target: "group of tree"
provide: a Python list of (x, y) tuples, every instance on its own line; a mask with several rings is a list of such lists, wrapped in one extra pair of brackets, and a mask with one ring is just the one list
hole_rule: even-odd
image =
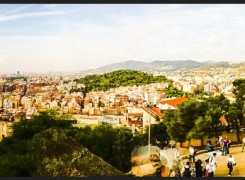
[[(12, 136), (6, 137), (0, 142), (0, 176), (26, 177), (35, 176), (115, 176), (123, 175), (131, 170), (131, 152), (135, 147), (147, 144), (148, 134), (140, 134), (133, 135), (130, 129), (125, 127), (114, 127), (109, 124), (101, 124), (94, 127), (86, 126), (82, 128), (76, 128), (72, 126), (71, 115), (52, 109), (50, 110), (41, 112), (28, 121), (23, 119), (18, 123), (14, 124)], [(152, 125), (151, 130), (151, 144), (157, 144), (155, 140), (162, 141), (168, 140), (165, 127), (161, 124)]]
[(180, 90), (175, 87), (174, 86), (172, 82), (170, 82), (172, 81), (168, 82), (168, 87), (160, 91), (163, 91), (165, 94), (167, 98), (172, 97), (191, 97), (192, 95), (191, 93)]
[[(211, 96), (205, 99), (201, 100), (191, 99), (185, 102), (181, 103), (176, 111), (169, 110), (165, 113), (163, 121), (167, 129), (166, 130), (171, 139), (181, 142), (192, 139), (201, 139), (205, 136), (208, 135), (209, 138), (213, 137), (217, 137), (223, 133), (231, 128), (235, 128), (236, 129), (238, 141), (240, 141), (239, 128), (244, 125), (244, 121), (245, 105), (244, 106), (245, 98), (245, 79), (238, 79), (233, 82), (234, 88), (233, 93), (236, 97), (236, 102), (232, 103), (222, 94), (219, 96)], [(227, 122), (227, 126), (222, 125), (220, 121), (220, 116), (224, 115)]]
[(23, 120), (13, 125), (13, 132), (12, 136), (6, 137), (0, 142), (0, 176), (14, 176), (12, 177), (23, 176), (27, 177), (34, 176), (114, 176), (125, 175), (125, 173), (131, 170), (131, 153), (134, 147), (138, 146), (138, 141), (144, 141), (145, 136), (134, 136), (129, 128), (123, 127), (114, 127), (108, 124), (101, 124), (93, 128), (86, 126), (82, 128), (76, 128), (72, 126), (71, 115), (51, 109), (47, 111), (43, 111), (29, 120)]
[(153, 74), (149, 74), (141, 71), (131, 70), (118, 70), (109, 73), (101, 74), (103, 75), (98, 74), (88, 75), (81, 79), (77, 80), (77, 82), (85, 85), (85, 92), (94, 91), (105, 91), (111, 89), (109, 88), (114, 88), (124, 86), (132, 86), (136, 85), (137, 86), (149, 84), (154, 83), (167, 82), (171, 82), (164, 76), (154, 76)]

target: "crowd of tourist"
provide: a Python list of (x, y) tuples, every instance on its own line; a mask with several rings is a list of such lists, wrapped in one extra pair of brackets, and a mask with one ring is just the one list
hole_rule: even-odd
[[(209, 156), (208, 158), (204, 160), (198, 159), (196, 161), (196, 152), (193, 146), (191, 144), (189, 147), (189, 157), (187, 162), (183, 165), (182, 169), (180, 169), (180, 152), (178, 148), (175, 148), (175, 151), (173, 155), (173, 163), (172, 168), (170, 168), (169, 176), (172, 177), (180, 176), (185, 177), (213, 177), (215, 176), (215, 172), (217, 168), (216, 157), (218, 155), (225, 156), (229, 155), (226, 160), (228, 171), (227, 169), (228, 175), (229, 176), (231, 176), (234, 166), (236, 166), (236, 162), (234, 156), (233, 157), (229, 150), (231, 142), (231, 141), (227, 136), (224, 138), (220, 135), (218, 139), (217, 145), (219, 145), (220, 151), (215, 150), (214, 146), (212, 145), (211, 140), (208, 140), (206, 145), (206, 149)], [(167, 165), (167, 156), (165, 152), (166, 148), (163, 148), (160, 152), (159, 154), (162, 166), (166, 167)], [(245, 142), (245, 135), (242, 140), (242, 147), (241, 152), (244, 152)]]
[[(189, 159), (184, 166), (181, 171), (181, 175), (184, 177), (193, 177), (191, 176), (200, 177), (214, 177), (217, 166), (216, 160), (217, 152), (211, 142), (211, 140), (208, 140), (206, 145), (206, 149), (210, 157), (204, 160), (198, 159), (196, 162), (195, 159), (196, 154), (192, 145), (190, 145), (189, 150)], [(222, 136), (219, 136), (217, 144), (220, 148), (220, 151), (219, 151), (222, 156), (227, 156), (228, 154), (227, 160), (228, 176), (231, 176), (233, 169), (234, 166), (236, 166), (236, 162), (234, 157), (230, 153), (229, 149), (230, 147), (231, 141), (227, 135), (224, 139)], [(245, 142), (245, 135), (242, 140), (242, 147), (241, 152), (244, 152)]]

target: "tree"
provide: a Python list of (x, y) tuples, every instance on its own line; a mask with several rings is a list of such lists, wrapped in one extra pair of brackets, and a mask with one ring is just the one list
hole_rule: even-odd
[[(18, 176), (23, 177), (32, 176), (35, 171), (36, 171), (38, 162), (40, 162), (34, 156), (39, 152), (40, 148), (35, 149), (32, 143), (33, 138), (40, 133), (46, 130), (54, 127), (60, 129), (69, 129), (71, 126), (71, 121), (58, 120), (54, 119), (59, 117), (63, 119), (64, 115), (52, 110), (45, 112), (41, 112), (30, 120), (22, 120), (18, 123), (14, 124), (13, 129), (13, 135), (9, 137), (4, 138), (0, 143), (0, 174), (2, 176)], [(58, 139), (61, 137), (55, 137)], [(53, 144), (49, 144), (52, 146)]]
[(171, 139), (176, 141), (179, 142), (184, 142), (186, 139), (186, 130), (182, 125), (181, 119), (178, 117), (177, 112), (171, 110), (167, 110), (164, 117), (164, 121), (163, 122), (166, 127), (166, 131), (168, 135), (169, 135)]
[(190, 100), (182, 103), (178, 106), (178, 110), (174, 111), (168, 110), (164, 117), (164, 124), (166, 125), (169, 136), (174, 140), (179, 142), (183, 142), (192, 138), (197, 139), (202, 139), (207, 134), (209, 138), (218, 136), (224, 131), (224, 127), (222, 127), (219, 120), (223, 112), (227, 112), (230, 105), (228, 100), (222, 95), (220, 96), (210, 97), (204, 101)]
[(35, 115), (32, 119), (28, 120), (21, 120), (20, 122), (13, 125), (13, 137), (19, 139), (25, 139), (32, 138), (35, 134), (39, 132), (47, 129), (53, 127), (66, 128), (70, 128), (72, 125), (72, 121), (69, 120), (71, 119), (70, 115), (66, 114), (67, 113), (60, 112), (54, 109), (49, 109), (51, 110), (39, 112), (39, 114)]
[(196, 119), (199, 117), (199, 110), (200, 102), (199, 102), (195, 100), (190, 100), (182, 103), (178, 106), (178, 118), (182, 127), (183, 130), (184, 128), (184, 135), (186, 140), (190, 141), (191, 138), (194, 138), (189, 133), (194, 127)]
[(230, 127), (230, 126), (235, 129), (236, 129), (236, 131), (238, 142), (240, 141), (239, 128), (239, 116), (241, 111), (240, 110), (236, 105), (237, 104), (233, 104), (229, 109), (228, 114), (227, 112), (227, 117), (229, 125), (229, 129)]
[(129, 172), (131, 169), (131, 153), (134, 147), (133, 140), (133, 136), (130, 129), (123, 127), (125, 128), (116, 128), (117, 133), (116, 136), (114, 143), (113, 147), (112, 145), (113, 150), (111, 162), (112, 166), (113, 165), (123, 172)]
[(92, 131), (91, 138), (91, 147), (87, 147), (89, 148), (89, 150), (103, 159), (108, 162), (110, 162), (111, 157), (112, 159), (113, 147), (112, 149), (113, 144), (115, 141), (116, 134), (117, 132), (111, 125), (104, 123), (104, 124), (96, 126)]
[[(153, 124), (149, 127), (151, 128), (150, 131), (150, 139), (151, 137), (150, 141), (152, 145), (160, 146), (160, 148), (161, 148), (167, 145), (170, 139), (170, 137), (167, 133), (167, 128), (163, 122), (159, 122), (161, 123)], [(145, 133), (146, 142), (149, 135), (149, 130), (148, 132), (149, 125), (146, 129), (146, 135)]]
[(244, 125), (244, 121), (245, 105), (245, 79), (236, 79), (233, 83), (234, 88), (233, 91), (233, 95), (234, 93), (236, 97), (236, 101), (235, 105), (239, 111), (239, 115), (238, 119), (240, 124), (243, 125)]
[(224, 114), (229, 111), (230, 103), (228, 99), (223, 96), (225, 95), (221, 94), (220, 96), (212, 96), (205, 100), (205, 101), (207, 104), (207, 108), (206, 115), (210, 117), (211, 119), (211, 121), (209, 125), (210, 129), (209, 137), (217, 137), (222, 134), (222, 132), (226, 129), (222, 125), (220, 121), (220, 117)]
[(32, 152), (35, 159), (36, 165), (35, 163), (36, 168), (35, 173), (34, 171), (33, 176), (42, 176), (49, 177), (60, 176), (70, 177), (99, 176), (103, 176), (122, 175), (124, 174), (113, 167), (109, 164), (105, 162), (100, 158), (94, 155), (74, 139), (68, 133), (69, 129), (57, 128), (51, 128), (46, 130), (35, 135), (31, 141), (31, 145), (33, 148)]
[(123, 172), (128, 172), (131, 168), (131, 153), (133, 149), (136, 145), (136, 141), (132, 134), (130, 129), (123, 127), (115, 128), (108, 124), (104, 123), (94, 127), (93, 129), (87, 126), (79, 129), (73, 130), (75, 132), (73, 137), (80, 143), (86, 147), (90, 151), (112, 165), (118, 169)]
[[(130, 158), (132, 146), (130, 139), (133, 136), (127, 131), (120, 130), (117, 136), (118, 129), (115, 129), (108, 125), (104, 125), (97, 128), (96, 127), (93, 135), (91, 128), (86, 127), (82, 129), (82, 133), (78, 134), (79, 128), (72, 128), (70, 121), (56, 119), (63, 118), (63, 114), (55, 111), (49, 111), (47, 112), (41, 112), (30, 120), (23, 120), (15, 125), (13, 129), (13, 136), (4, 138), (0, 143), (0, 176), (24, 177), (33, 176), (99, 176), (122, 175), (124, 174), (108, 163), (105, 163), (101, 158), (96, 156), (89, 152), (89, 150), (83, 147), (75, 138), (79, 138), (85, 144), (93, 148), (95, 143), (97, 146), (97, 155), (102, 149), (102, 154), (107, 158), (108, 162), (115, 158), (114, 153), (118, 157), (123, 156), (124, 158), (119, 161), (116, 158), (114, 163), (118, 164), (127, 171), (130, 167)], [(81, 134), (86, 132), (89, 136), (85, 136)], [(102, 142), (97, 144), (96, 142)]]
[[(177, 89), (178, 88), (174, 87), (172, 82), (167, 83), (169, 84), (168, 88), (164, 89), (163, 91), (166, 93), (167, 97), (181, 97), (186, 93), (182, 91)], [(187, 92), (186, 94), (188, 94)]]

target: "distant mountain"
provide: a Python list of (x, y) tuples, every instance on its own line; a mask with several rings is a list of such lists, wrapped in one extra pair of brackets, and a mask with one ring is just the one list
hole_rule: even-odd
[(80, 71), (86, 74), (94, 74), (94, 73), (98, 74), (102, 74), (110, 72), (117, 70), (129, 69), (132, 70), (138, 70), (150, 73), (157, 71), (160, 72), (165, 72), (179, 70), (189, 70), (195, 68), (204, 67), (210, 65), (210, 63), (208, 62), (199, 62), (192, 60), (186, 60), (166, 61), (160, 61), (158, 60), (150, 62), (145, 62), (132, 60), (128, 60), (128, 61), (117, 63), (111, 64), (95, 69), (91, 69), (83, 71)]

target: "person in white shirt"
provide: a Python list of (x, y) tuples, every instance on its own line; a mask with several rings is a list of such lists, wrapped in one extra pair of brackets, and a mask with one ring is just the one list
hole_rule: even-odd
[(178, 148), (176, 148), (176, 151), (174, 153), (174, 159), (178, 160), (180, 157), (180, 153)]
[(161, 162), (161, 164), (166, 166), (167, 164), (167, 157), (166, 153), (165, 148), (164, 148), (160, 150), (159, 154), (159, 158)]
[(233, 166), (237, 165), (236, 164), (234, 157), (231, 155), (227, 158), (227, 167), (229, 168), (229, 172), (228, 176), (230, 176), (233, 170)]
[(242, 140), (242, 153), (244, 151), (245, 141), (245, 135)]
[(218, 144), (220, 145), (220, 149), (222, 152), (223, 146), (223, 137), (221, 136), (220, 135), (217, 143)]
[(205, 177), (214, 177), (213, 166), (209, 163), (209, 159), (208, 159), (204, 162), (206, 162), (205, 171), (208, 173), (205, 173)]
[(189, 150), (189, 158), (190, 162), (195, 163), (195, 151), (192, 145), (190, 145)]
[(215, 171), (217, 167), (216, 160), (216, 153), (212, 153), (214, 154), (209, 158), (209, 165), (213, 167), (212, 168), (213, 174), (215, 174)]

